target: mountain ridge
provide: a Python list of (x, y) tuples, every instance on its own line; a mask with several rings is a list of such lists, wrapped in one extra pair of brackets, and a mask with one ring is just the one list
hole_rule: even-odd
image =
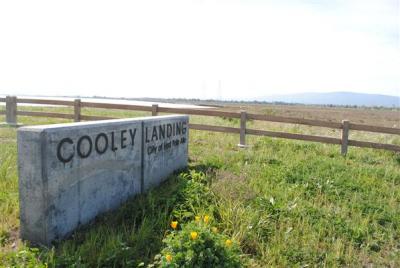
[(280, 94), (264, 96), (255, 99), (253, 100), (272, 102), (297, 103), (303, 104), (326, 105), (346, 105), (369, 106), (399, 107), (400, 107), (400, 96), (395, 96), (380, 94), (361, 93), (342, 91), (338, 91), (336, 92), (329, 92), (325, 93), (309, 92), (290, 94)]

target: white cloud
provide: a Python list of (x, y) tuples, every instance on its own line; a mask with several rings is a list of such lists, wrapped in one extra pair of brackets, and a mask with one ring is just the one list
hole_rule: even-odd
[(0, 93), (76, 95), (86, 95), (174, 97), (249, 97), (279, 93), (309, 91), (330, 91), (343, 90), (392, 94), (398, 94), (400, 82), (398, 71), (400, 67), (399, 44), (392, 32), (398, 27), (399, 14), (388, 7), (393, 7), (393, 2), (369, 1), (363, 6), (361, 2), (341, 1), (329, 6), (310, 4), (307, 0), (300, 4), (284, 5), (280, 2), (231, 2), (195, 1), (111, 1), (5, 1), (0, 3)]

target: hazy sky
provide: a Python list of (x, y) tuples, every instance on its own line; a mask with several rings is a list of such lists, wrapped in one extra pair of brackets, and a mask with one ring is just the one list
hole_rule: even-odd
[(399, 0), (342, 0), (264, 1), (260, 0), (238, 1), (177, 1), (171, 0), (115, 1), (35, 1), (0, 1), (0, 94), (87, 95), (138, 97), (142, 96), (157, 97), (244, 98), (277, 94), (317, 91), (349, 91), (400, 95), (400, 58), (399, 27), (400, 21)]

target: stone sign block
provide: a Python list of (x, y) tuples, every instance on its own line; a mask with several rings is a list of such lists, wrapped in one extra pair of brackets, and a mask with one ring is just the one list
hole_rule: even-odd
[(188, 116), (159, 116), (131, 119), (112, 120), (25, 127), (18, 129), (18, 157), (20, 204), (21, 237), (32, 242), (48, 245), (53, 241), (64, 238), (77, 227), (88, 222), (100, 213), (114, 209), (129, 198), (163, 182), (173, 171), (187, 166), (188, 154)]
[(152, 120), (143, 121), (143, 132), (144, 150), (143, 159), (144, 163), (143, 167), (144, 179), (144, 189), (146, 190), (160, 183), (162, 179), (169, 175), (175, 170), (183, 168), (187, 165), (188, 137), (188, 121), (183, 120), (180, 118), (173, 119), (166, 121), (161, 118), (155, 118)]

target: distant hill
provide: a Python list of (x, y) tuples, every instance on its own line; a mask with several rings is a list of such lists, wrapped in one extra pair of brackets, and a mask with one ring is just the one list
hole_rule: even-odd
[(346, 105), (369, 106), (399, 107), (400, 107), (400, 97), (394, 96), (385, 95), (377, 94), (369, 94), (349, 92), (332, 92), (328, 93), (303, 93), (283, 95), (274, 95), (257, 98), (258, 101), (276, 102), (295, 103), (307, 104), (328, 105)]

